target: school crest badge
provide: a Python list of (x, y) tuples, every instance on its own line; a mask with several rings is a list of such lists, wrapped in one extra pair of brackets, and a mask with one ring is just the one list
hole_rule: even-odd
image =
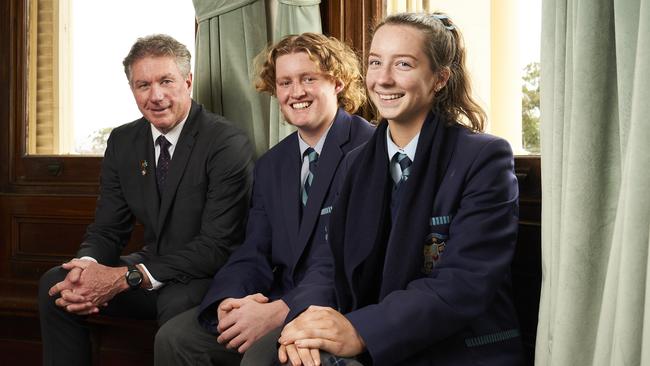
[(422, 272), (427, 275), (432, 273), (433, 270), (439, 261), (445, 249), (446, 244), (447, 236), (439, 233), (430, 233), (427, 237), (424, 244), (423, 249), (423, 263)]

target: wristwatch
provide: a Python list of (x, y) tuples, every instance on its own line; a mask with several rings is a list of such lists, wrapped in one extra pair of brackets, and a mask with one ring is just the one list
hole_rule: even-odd
[(143, 279), (143, 275), (141, 271), (134, 265), (128, 265), (127, 267), (127, 271), (125, 275), (126, 281), (129, 286), (131, 290), (140, 288), (140, 286), (142, 283)]

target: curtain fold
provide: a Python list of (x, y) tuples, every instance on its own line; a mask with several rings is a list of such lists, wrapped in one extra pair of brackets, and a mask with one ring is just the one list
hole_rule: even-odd
[(650, 125), (650, 92), (647, 87), (650, 83), (650, 0), (599, 0), (588, 3), (576, 0), (544, 0), (542, 12), (541, 83), (542, 184), (543, 188), (542, 217), (542, 288), (536, 348), (536, 365), (650, 365), (650, 316), (646, 316), (650, 302), (648, 247), (650, 234)]
[(254, 86), (255, 71), (252, 62), (253, 58), (265, 48), (267, 42), (266, 15), (264, 0), (193, 0), (198, 23), (196, 46), (193, 98), (209, 110), (222, 115), (243, 129), (249, 136), (258, 156), (265, 152), (269, 146), (268, 126), (269, 104), (269, 97), (256, 92)]
[[(278, 5), (273, 38), (273, 42), (277, 42), (283, 37), (290, 34), (298, 34), (306, 32), (321, 33), (322, 29), (319, 5), (321, 0), (278, 0)], [(285, 122), (280, 111), (276, 98), (272, 97), (270, 103), (269, 142), (269, 146), (272, 146), (294, 131), (294, 127)]]

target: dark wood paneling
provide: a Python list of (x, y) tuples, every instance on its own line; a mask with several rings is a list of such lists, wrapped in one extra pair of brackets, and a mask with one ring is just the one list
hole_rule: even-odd
[(357, 51), (362, 58), (365, 59), (369, 42), (370, 32), (374, 24), (376, 19), (381, 18), (383, 13), (383, 8), (382, 1), (372, 0), (344, 1), (346, 0), (331, 0), (329, 1), (324, 1), (321, 6), (322, 14), (327, 16), (323, 23), (323, 29), (325, 33), (344, 41)]
[(541, 169), (539, 156), (517, 156), (515, 160), (515, 172), (518, 178), (520, 194), (519, 231), (516, 250), (512, 263), (513, 295), (517, 311), (525, 349), (527, 365), (533, 366), (534, 362), (535, 344), (541, 285)]
[(12, 232), (17, 234), (15, 236), (15, 241), (12, 245), (12, 251), (10, 260), (34, 261), (53, 260), (63, 261), (73, 256), (77, 251), (86, 227), (91, 221), (68, 218), (52, 218), (18, 217), (12, 217)]

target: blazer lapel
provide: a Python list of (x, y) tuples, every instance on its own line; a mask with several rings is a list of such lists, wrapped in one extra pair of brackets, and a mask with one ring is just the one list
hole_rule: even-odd
[(297, 132), (286, 138), (292, 139), (288, 145), (288, 150), (283, 153), (287, 155), (283, 160), (281, 167), (281, 198), (284, 215), (290, 242), (289, 247), (294, 248), (298, 237), (299, 224), (300, 218), (300, 178), (301, 162), (300, 158)]
[(318, 165), (313, 185), (312, 185), (306, 207), (304, 209), (297, 243), (295, 263), (299, 260), (314, 230), (321, 212), (321, 208), (329, 190), (337, 169), (344, 155), (342, 146), (348, 142), (350, 133), (350, 117), (347, 113), (343, 113), (339, 111), (328, 133), (318, 161)]
[[(412, 278), (413, 274), (419, 272), (422, 265), (423, 253), (423, 248), (425, 237), (421, 237), (421, 242), (415, 243), (404, 243), (402, 238), (399, 234), (395, 235), (392, 231), (388, 240), (386, 252), (384, 269), (382, 275), (382, 283), (380, 291), (380, 299), (384, 297), (394, 290), (403, 288), (408, 280), (408, 278)], [(458, 134), (458, 129), (450, 128), (447, 136), (445, 145), (441, 151), (440, 169), (442, 169), (441, 176), (441, 181), (443, 180), (453, 155), (456, 145)], [(439, 197), (437, 193), (433, 205), (425, 212), (420, 213), (426, 226), (428, 225), (430, 217), (435, 213), (435, 206), (443, 197)], [(398, 212), (398, 223), (401, 212), (412, 209), (413, 208), (401, 206)], [(410, 258), (411, 262), (410, 266), (405, 271), (403, 268), (405, 262), (405, 258)], [(417, 192), (407, 191), (403, 195), (413, 194), (417, 194)], [(420, 156), (425, 155), (420, 152)]]
[(157, 236), (159, 237), (167, 215), (176, 194), (177, 188), (184, 173), (193, 148), (196, 140), (197, 126), (198, 121), (195, 121), (197, 113), (197, 106), (193, 103), (189, 116), (184, 126), (174, 151), (164, 188), (161, 192), (161, 197), (160, 210), (158, 214), (158, 219)]
[(136, 144), (137, 148), (136, 153), (137, 162), (142, 182), (139, 186), (141, 189), (141, 193), (140, 197), (144, 197), (146, 210), (149, 223), (144, 223), (153, 227), (153, 231), (157, 231), (157, 221), (159, 206), (159, 200), (155, 172), (155, 156), (150, 124), (143, 118), (143, 125), (138, 134)]

